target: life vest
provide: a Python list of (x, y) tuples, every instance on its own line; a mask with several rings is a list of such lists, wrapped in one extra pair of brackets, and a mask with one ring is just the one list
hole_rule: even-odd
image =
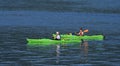
[(57, 34), (56, 39), (61, 39), (60, 35), (58, 35)]
[(85, 32), (80, 32), (79, 34), (81, 37), (84, 33)]

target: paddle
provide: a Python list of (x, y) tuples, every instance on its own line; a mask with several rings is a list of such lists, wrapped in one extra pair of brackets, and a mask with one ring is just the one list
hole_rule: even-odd
[(87, 29), (82, 32), (88, 32), (90, 30)]

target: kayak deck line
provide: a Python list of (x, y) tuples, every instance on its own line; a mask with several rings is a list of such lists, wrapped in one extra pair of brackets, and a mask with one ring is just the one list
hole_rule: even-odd
[[(69, 35), (62, 34), (61, 36), (61, 40), (47, 39), (48, 38), (40, 39), (33, 39), (27, 38), (28, 44), (35, 45), (44, 45), (57, 44), (63, 44), (76, 43), (80, 43), (81, 41), (81, 39), (89, 41), (94, 40), (99, 40), (97, 41), (104, 40), (104, 36), (102, 35), (95, 35), (89, 36), (85, 35), (83, 36)], [(55, 37), (55, 34), (53, 34), (53, 37)]]

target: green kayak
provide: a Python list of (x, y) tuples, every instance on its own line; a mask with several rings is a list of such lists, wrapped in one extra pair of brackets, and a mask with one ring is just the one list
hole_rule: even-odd
[[(61, 40), (48, 39), (44, 38), (46, 39), (28, 39), (30, 38), (27, 39), (28, 43), (28, 44), (33, 45), (44, 45), (57, 44), (62, 44), (75, 43), (80, 43), (81, 41), (81, 39), (89, 41), (92, 40), (103, 40), (104, 38), (104, 36), (102, 35), (98, 35), (86, 36), (88, 35), (83, 36), (69, 35), (61, 35)], [(53, 37), (55, 37), (55, 34), (53, 34)]]
[[(103, 40), (104, 38), (104, 36), (102, 35), (95, 35), (89, 36), (85, 35), (83, 36), (71, 35), (67, 35), (63, 34), (65, 35), (61, 35), (61, 39), (63, 40), (67, 40), (65, 39), (70, 40), (82, 40), (80, 39), (87, 40)], [(54, 33), (53, 35), (54, 39), (56, 35)]]

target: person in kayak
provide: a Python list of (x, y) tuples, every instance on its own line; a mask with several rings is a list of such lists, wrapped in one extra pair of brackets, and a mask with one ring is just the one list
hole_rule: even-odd
[(60, 40), (61, 38), (60, 33), (58, 32), (56, 32), (55, 40)]
[(84, 34), (84, 32), (81, 27), (80, 30), (78, 34), (79, 36), (83, 36)]

